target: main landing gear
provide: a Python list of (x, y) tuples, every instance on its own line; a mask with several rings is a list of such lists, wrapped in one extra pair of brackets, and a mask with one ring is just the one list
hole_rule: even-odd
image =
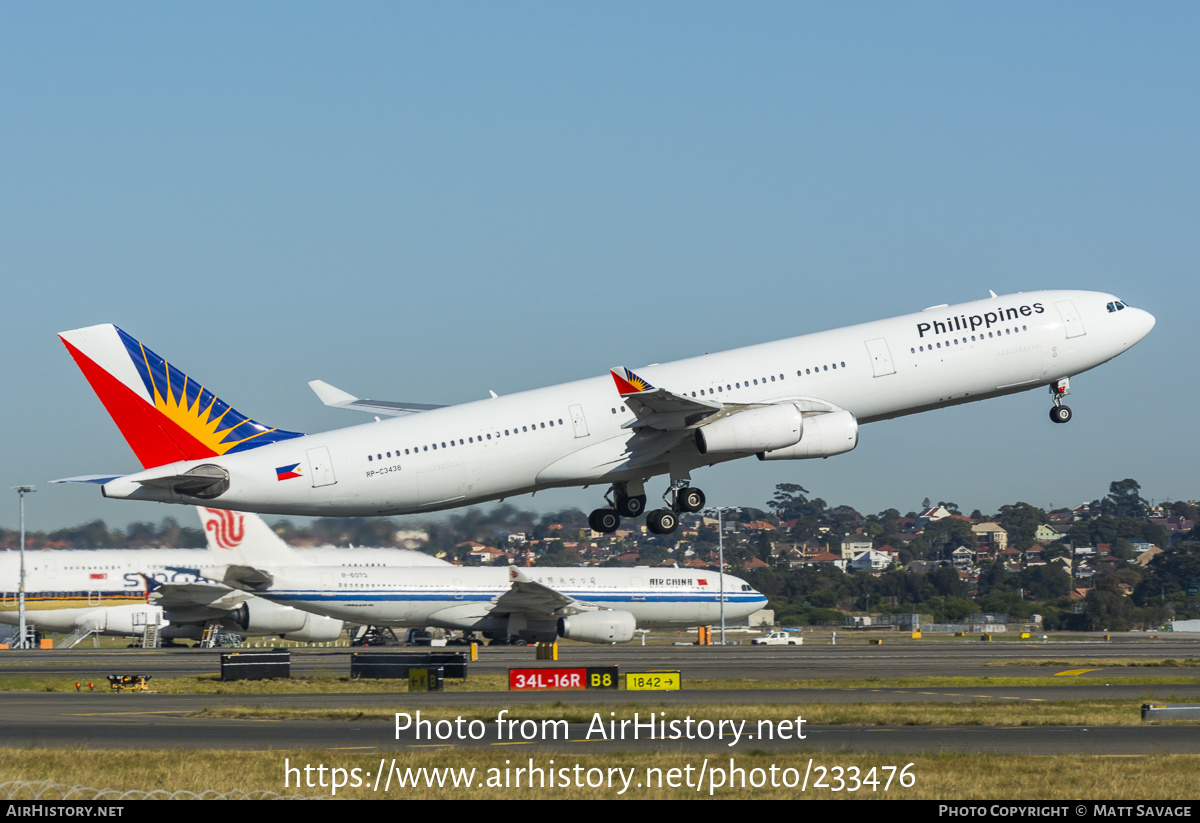
[(631, 488), (631, 484), (623, 483), (616, 483), (605, 493), (605, 499), (609, 504), (609, 508), (593, 510), (588, 519), (590, 528), (594, 531), (610, 535), (619, 528), (622, 517), (637, 517), (644, 513), (646, 504), (646, 496), (642, 491), (640, 484)]
[(1072, 418), (1072, 412), (1070, 408), (1062, 403), (1062, 398), (1069, 394), (1069, 378), (1063, 378), (1050, 386), (1050, 391), (1054, 404), (1049, 413), (1050, 419), (1055, 423), (1068, 423)]
[[(705, 495), (700, 489), (680, 484), (673, 484), (664, 495), (664, 501), (669, 504), (669, 508), (654, 510), (645, 515), (647, 528), (652, 534), (672, 534), (679, 527), (679, 514), (698, 512), (704, 508), (706, 500)], [(613, 485), (604, 497), (611, 507), (595, 510), (589, 515), (588, 522), (593, 531), (609, 535), (619, 528), (622, 517), (637, 517), (645, 511), (646, 495), (642, 493), (630, 494), (630, 486), (622, 483)], [(640, 492), (640, 486), (635, 490)]]

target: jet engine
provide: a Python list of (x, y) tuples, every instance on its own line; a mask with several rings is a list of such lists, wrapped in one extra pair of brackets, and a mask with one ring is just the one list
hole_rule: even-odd
[(723, 454), (764, 452), (786, 448), (801, 441), (805, 422), (798, 407), (791, 403), (779, 403), (761, 408), (748, 410), (715, 421), (696, 430), (695, 437), (698, 450), (702, 454)]
[(342, 621), (306, 612), (260, 599), (245, 602), (230, 614), (230, 618), (245, 632), (252, 635), (279, 634), (293, 640), (308, 642), (326, 642), (336, 640), (344, 629)]
[(856, 447), (858, 440), (858, 424), (852, 413), (842, 410), (805, 418), (803, 438), (788, 447), (762, 451), (757, 454), (758, 459), (762, 461), (818, 458), (822, 458), (849, 452)]
[(77, 621), (80, 626), (85, 626), (103, 634), (123, 636), (137, 636), (141, 634), (147, 622), (162, 624), (162, 609), (148, 604), (129, 604), (120, 606), (99, 608), (85, 615)]
[(599, 610), (590, 612), (586, 612), (559, 619), (558, 624), (558, 634), (564, 638), (594, 643), (618, 643), (632, 640), (636, 626), (636, 620), (633, 614), (620, 610)]

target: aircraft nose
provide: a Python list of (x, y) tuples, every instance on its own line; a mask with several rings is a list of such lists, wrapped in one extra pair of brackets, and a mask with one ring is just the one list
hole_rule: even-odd
[(1156, 319), (1147, 311), (1140, 309), (1134, 309), (1135, 314), (1133, 319), (1136, 337), (1135, 342), (1139, 341), (1145, 337), (1154, 327), (1156, 323)]

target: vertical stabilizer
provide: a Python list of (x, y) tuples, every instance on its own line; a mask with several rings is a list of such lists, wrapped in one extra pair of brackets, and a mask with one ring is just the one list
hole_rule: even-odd
[(196, 507), (206, 534), (207, 545), (216, 563), (257, 567), (290, 567), (304, 563), (296, 551), (268, 526), (260, 516), (236, 511)]
[(303, 435), (299, 433), (272, 428), (246, 417), (118, 327), (106, 324), (59, 333), (62, 341), (145, 469), (177, 461), (205, 459)]

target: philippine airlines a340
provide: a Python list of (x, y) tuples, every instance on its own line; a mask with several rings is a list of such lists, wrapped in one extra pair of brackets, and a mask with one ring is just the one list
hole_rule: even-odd
[(772, 460), (823, 458), (853, 450), (862, 424), (1049, 386), (1051, 421), (1065, 424), (1073, 413), (1063, 402), (1072, 378), (1123, 353), (1152, 330), (1155, 318), (1109, 294), (1085, 291), (1039, 291), (985, 299), (654, 366), (613, 369), (609, 375), (453, 406), (362, 400), (317, 380), (311, 385), (326, 404), (390, 417), (384, 420), (313, 435), (273, 428), (246, 417), (120, 328), (106, 324), (61, 333), (60, 337), (142, 463), (142, 471), (71, 479), (102, 483), (105, 497), (203, 505), (212, 508), (299, 515), (390, 515), (445, 509), (555, 487), (598, 485), (609, 490), (589, 521), (598, 532), (614, 532), (622, 520), (646, 513), (646, 483), (666, 475), (665, 506), (645, 514), (651, 532), (668, 533), (676, 529), (679, 514), (703, 509), (706, 497), (691, 481), (696, 469), (744, 457)]

